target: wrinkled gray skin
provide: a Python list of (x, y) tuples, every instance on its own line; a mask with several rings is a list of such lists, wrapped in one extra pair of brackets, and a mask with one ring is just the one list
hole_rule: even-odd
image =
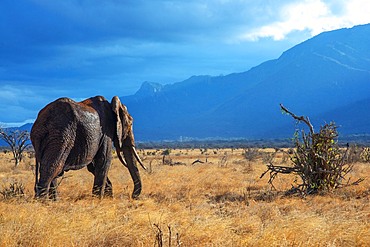
[(107, 175), (112, 159), (112, 143), (113, 143), (120, 161), (127, 167), (134, 182), (133, 198), (137, 198), (141, 192), (142, 186), (139, 171), (135, 159), (142, 163), (136, 153), (132, 125), (133, 118), (129, 115), (126, 107), (122, 104), (117, 96), (113, 97), (110, 104), (104, 97), (97, 96), (80, 102), (76, 102), (67, 98), (61, 98), (49, 104), (40, 111), (31, 131), (31, 140), (35, 150), (36, 165), (35, 193), (37, 197), (57, 199), (57, 178), (63, 175), (64, 171), (80, 169), (87, 166), (89, 172), (94, 175), (93, 194), (99, 197), (112, 196), (113, 192), (111, 183)]

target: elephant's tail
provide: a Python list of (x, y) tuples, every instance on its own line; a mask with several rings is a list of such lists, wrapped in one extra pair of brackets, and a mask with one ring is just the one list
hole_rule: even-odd
[(40, 163), (38, 158), (36, 156), (35, 171), (35, 188), (34, 186), (35, 193), (37, 196), (38, 188), (37, 190), (39, 175), (39, 171)]

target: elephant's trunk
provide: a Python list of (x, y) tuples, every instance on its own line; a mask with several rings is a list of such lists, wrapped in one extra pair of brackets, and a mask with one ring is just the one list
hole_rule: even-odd
[[(132, 194), (132, 198), (135, 199), (139, 196), (141, 192), (142, 186), (141, 180), (138, 168), (134, 159), (135, 159), (137, 154), (134, 150), (134, 148), (128, 147), (124, 147), (122, 150), (125, 159), (127, 163), (127, 167), (134, 183), (134, 189)], [(120, 161), (124, 164), (122, 157), (119, 150), (117, 150), (117, 154)]]

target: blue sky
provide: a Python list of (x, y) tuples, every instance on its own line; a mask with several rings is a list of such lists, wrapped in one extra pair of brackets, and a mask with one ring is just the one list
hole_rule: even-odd
[(61, 1), (39, 0), (1, 0), (0, 8), (0, 126), (18, 125), (35, 119), (39, 110), (48, 103), (60, 97), (68, 96), (77, 100), (97, 95), (102, 95), (109, 99), (114, 95), (124, 96), (135, 93), (144, 81), (158, 82), (164, 84), (182, 81), (193, 75), (217, 75), (246, 71), (264, 61), (277, 58), (287, 49), (321, 32), (361, 24), (370, 23), (370, 1), (366, 0), (193, 0), (154, 0), (150, 1), (136, 0), (65, 0)]

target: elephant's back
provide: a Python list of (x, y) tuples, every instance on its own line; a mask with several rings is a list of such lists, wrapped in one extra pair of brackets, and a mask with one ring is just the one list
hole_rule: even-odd
[(71, 152), (73, 154), (69, 159), (71, 164), (77, 165), (91, 156), (88, 152), (88, 147), (92, 146), (92, 142), (99, 144), (100, 133), (99, 132), (100, 123), (98, 113), (92, 109), (86, 110), (86, 107), (82, 106), (78, 103), (68, 98), (60, 98), (44, 107), (39, 113), (31, 131), (31, 140), (35, 149), (36, 155), (40, 156), (39, 160), (49, 159), (51, 160), (56, 159), (43, 154), (52, 154), (52, 156), (57, 156), (61, 153), (67, 153)]
[(72, 100), (68, 98), (61, 98), (52, 102), (47, 105), (40, 111), (31, 131), (31, 137), (33, 132), (35, 136), (41, 129), (49, 128), (51, 126), (55, 128), (62, 127), (70, 122), (75, 116), (73, 109), (77, 103)]
[(50, 103), (46, 106), (40, 111), (36, 120), (31, 130), (30, 136), (33, 144), (36, 149), (37, 143), (41, 143), (43, 139), (49, 139), (47, 140), (56, 139), (63, 140), (65, 135), (70, 135), (76, 127), (78, 116), (78, 110), (76, 110), (77, 103), (69, 98), (61, 98)]

